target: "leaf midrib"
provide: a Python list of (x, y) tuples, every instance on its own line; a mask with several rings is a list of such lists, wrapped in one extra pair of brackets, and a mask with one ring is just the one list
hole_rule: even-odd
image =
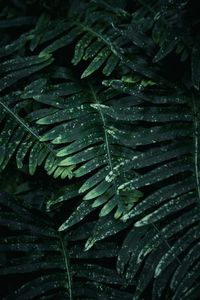
[[(16, 114), (6, 105), (1, 101), (0, 100), (0, 105), (4, 106), (3, 107), (12, 118), (16, 120), (18, 124), (19, 124), (37, 140), (41, 143), (41, 137), (26, 124), (23, 119), (22, 119)], [(56, 156), (56, 154), (54, 150), (46, 143), (42, 142), (43, 146), (47, 148), (49, 152)]]
[(195, 177), (196, 181), (197, 191), (199, 202), (200, 204), (200, 186), (199, 173), (198, 158), (198, 149), (199, 145), (198, 138), (199, 131), (198, 124), (198, 113), (196, 103), (193, 95), (193, 103), (194, 121), (194, 155), (195, 173)]
[(71, 300), (73, 300), (72, 291), (72, 281), (70, 271), (69, 262), (67, 252), (65, 248), (64, 242), (63, 241), (63, 237), (61, 232), (58, 232), (60, 244), (61, 245), (61, 249), (64, 261), (65, 270), (66, 270), (68, 284), (69, 298)]
[[(108, 160), (108, 162), (110, 169), (113, 175), (113, 172), (114, 174), (113, 167), (112, 161), (110, 148), (109, 143), (108, 134), (106, 130), (106, 122), (105, 118), (101, 109), (101, 106), (99, 105), (98, 111), (100, 114), (102, 120), (104, 133), (105, 139), (106, 149)], [(89, 84), (90, 89), (94, 100), (96, 104), (100, 104), (98, 100), (98, 98), (94, 90), (92, 85)], [(117, 189), (117, 185), (115, 179), (112, 180), (116, 196), (118, 197)]]

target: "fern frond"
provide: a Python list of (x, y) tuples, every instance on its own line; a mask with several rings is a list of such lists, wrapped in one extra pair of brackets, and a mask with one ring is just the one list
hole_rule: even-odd
[[(1, 122), (2, 126), (1, 137), (1, 170), (4, 170), (11, 158), (15, 153), (18, 168), (22, 168), (25, 157), (28, 157), (29, 161), (29, 170), (30, 174), (34, 174), (37, 166), (45, 162), (45, 168), (49, 174), (53, 172), (55, 177), (62, 173), (63, 178), (72, 176), (71, 168), (63, 168), (58, 166), (59, 162), (56, 156), (56, 152), (51, 145), (40, 141), (41, 133), (39, 128), (30, 124), (30, 117), (29, 117), (31, 108), (34, 104), (28, 99), (31, 95), (30, 88), (33, 94), (35, 86), (34, 83), (29, 85), (24, 91), (22, 97), (22, 91), (18, 91), (6, 94), (7, 95), (1, 97), (0, 101), (1, 111)], [(52, 59), (49, 55), (45, 56), (21, 57), (4, 61), (1, 65), (1, 72), (5, 76), (0, 80), (1, 84), (1, 90), (7, 89), (22, 78), (28, 78), (31, 74), (39, 71), (52, 63)], [(37, 84), (37, 90), (39, 93), (45, 83), (45, 79), (41, 79)], [(31, 114), (32, 119), (34, 114)]]
[[(162, 297), (165, 288), (170, 284), (170, 279), (184, 264), (184, 257), (188, 257), (192, 247), (198, 245), (199, 237), (199, 162), (198, 158), (199, 128), (199, 106), (195, 96), (192, 102), (183, 95), (171, 96), (169, 101), (169, 94), (166, 98), (162, 95), (154, 97), (136, 84), (120, 82), (119, 80), (105, 81), (106, 86), (111, 86), (134, 96), (140, 97), (141, 101), (133, 107), (133, 111), (130, 115), (132, 120), (137, 112), (136, 106), (145, 105), (146, 111), (151, 111), (151, 119), (143, 112), (144, 119), (138, 129), (134, 131), (126, 138), (126, 132), (115, 129), (115, 136), (121, 141), (126, 141), (126, 145), (136, 148), (146, 145), (147, 149), (138, 154), (125, 164), (126, 168), (132, 168), (138, 173), (137, 177), (128, 182), (124, 182), (118, 189), (127, 191), (138, 190), (143, 191), (147, 190), (147, 196), (144, 195), (140, 203), (136, 203), (133, 209), (122, 217), (123, 220), (132, 220), (134, 227), (127, 237), (119, 254), (118, 267), (119, 272), (125, 272), (127, 279), (131, 281), (137, 276), (141, 263), (145, 263), (144, 267), (139, 276), (138, 286), (136, 290), (136, 300), (140, 297), (152, 279), (154, 283), (152, 294), (153, 300)], [(184, 298), (186, 294), (190, 289), (190, 285), (186, 283), (188, 278), (185, 272), (184, 289), (180, 282), (169, 292), (175, 295), (173, 299)], [(184, 107), (188, 114), (181, 113), (181, 119), (175, 121), (176, 117), (171, 120), (167, 119), (167, 111), (173, 102), (173, 114), (179, 113)], [(154, 258), (152, 271), (146, 279), (143, 273), (150, 260)], [(194, 276), (194, 283), (200, 275), (196, 268), (193, 273), (193, 261), (188, 267)], [(119, 113), (115, 117), (124, 121), (129, 115)], [(165, 106), (165, 114), (159, 121), (160, 107)], [(171, 123), (173, 130), (173, 136), (171, 136), (169, 128)], [(155, 104), (156, 117), (151, 109)], [(112, 111), (107, 109), (110, 116), (114, 116)], [(161, 124), (162, 130), (157, 127), (157, 123)]]
[[(14, 200), (4, 193), (0, 195), (0, 222), (2, 226), (0, 269), (1, 278), (12, 278), (21, 274), (26, 274), (10, 287), (5, 299), (136, 299), (172, 299), (198, 299), (200, 273), (199, 254), (200, 189), (199, 168), (199, 57), (199, 17), (196, 13), (194, 1), (182, 0), (175, 1), (141, 0), (134, 1), (118, 0), (80, 0), (52, 2), (31, 0), (26, 3), (20, 0), (11, 3), (0, 2), (0, 31), (1, 35), (0, 48), (0, 155), (1, 187), (16, 196)], [(38, 178), (32, 175), (30, 184), (27, 174), (33, 175), (38, 167)], [(43, 167), (51, 177), (44, 177)], [(73, 177), (72, 182), (59, 180)], [(12, 178), (14, 173), (16, 178), (9, 182), (6, 178)], [(14, 159), (20, 172), (15, 170)], [(57, 3), (60, 10), (54, 10)], [(16, 26), (16, 34), (12, 29)]]
[[(110, 133), (112, 130), (112, 122), (117, 123), (108, 114), (104, 113), (105, 108), (113, 110), (114, 108), (108, 106), (110, 101), (113, 101), (113, 94), (112, 90), (97, 90), (90, 84), (85, 88), (81, 89), (71, 90), (74, 82), (70, 82), (62, 86), (68, 94), (68, 87), (73, 94), (69, 96), (65, 104), (63, 99), (56, 103), (59, 108), (53, 114), (50, 109), (50, 114), (37, 120), (37, 124), (45, 126), (47, 130), (50, 125), (54, 127), (42, 136), (41, 141), (50, 142), (57, 147), (57, 156), (60, 160), (59, 167), (66, 167), (77, 166), (73, 173), (78, 178), (90, 173), (92, 174), (79, 189), (79, 193), (85, 193), (84, 200), (93, 200), (93, 206), (96, 207), (105, 203), (100, 213), (101, 216), (105, 215), (118, 206), (118, 210), (116, 213), (116, 217), (120, 216), (126, 208), (130, 209), (134, 204), (142, 195), (136, 191), (132, 190), (133, 200), (127, 204), (125, 199), (132, 193), (120, 195), (117, 189), (121, 182), (125, 176), (130, 177), (130, 170), (127, 176), (125, 171), (119, 173), (118, 170), (124, 164), (126, 160), (130, 160), (135, 150), (127, 148), (125, 144), (117, 142)], [(34, 97), (37, 101), (46, 103), (47, 96), (43, 93)], [(123, 99), (118, 98), (115, 103), (120, 103)], [(61, 86), (55, 86), (57, 90)], [(54, 106), (55, 101), (51, 103)]]
[[(123, 65), (137, 73), (152, 78), (157, 78), (156, 72), (148, 65), (146, 57), (141, 57), (141, 51), (139, 56), (139, 52), (142, 48), (148, 53), (154, 49), (154, 45), (151, 38), (147, 37), (145, 32), (133, 22), (127, 29), (123, 30), (120, 29), (121, 26), (127, 28), (124, 24), (124, 20), (129, 20), (130, 16), (125, 10), (119, 9), (111, 10), (109, 5), (102, 2), (94, 2), (94, 4), (84, 3), (82, 9), (75, 13), (70, 14), (68, 22), (62, 20), (55, 25), (43, 16), (40, 19), (34, 30), (30, 34), (31, 44), (30, 48), (32, 50), (48, 41), (53, 40), (53, 42), (44, 48), (40, 54), (52, 54), (56, 51), (71, 44), (75, 44), (74, 56), (71, 62), (75, 65), (82, 61), (90, 61), (89, 65), (82, 74), (81, 78), (88, 77), (101, 68), (104, 75), (109, 76), (115, 70), (118, 65)], [(104, 10), (100, 9), (103, 4)], [(132, 47), (129, 46), (131, 40)], [(37, 35), (37, 41), (34, 39)], [(130, 56), (130, 48), (132, 53)], [(45, 31), (42, 29), (46, 27)]]
[[(114, 270), (99, 266), (93, 262), (102, 257), (115, 257), (117, 253), (117, 246), (112, 243), (104, 243), (100, 244), (90, 252), (83, 252), (82, 247), (82, 241), (87, 237), (93, 226), (92, 224), (87, 223), (87, 233), (81, 234), (82, 227), (77, 228), (66, 235), (57, 232), (56, 228), (49, 216), (36, 210), (31, 210), (4, 193), (1, 193), (0, 201), (1, 207), (0, 223), (3, 227), (5, 233), (5, 227), (9, 232), (9, 236), (4, 234), (1, 238), (0, 249), (1, 253), (12, 254), (12, 259), (7, 260), (1, 265), (0, 270), (1, 276), (9, 276), (13, 274), (23, 274), (32, 275), (18, 283), (17, 287), (12, 289), (5, 299), (22, 298), (34, 299), (36, 297), (52, 297), (59, 297), (69, 299), (77, 299), (85, 296), (86, 289), (90, 289), (92, 295), (91, 299), (95, 299), (102, 287), (102, 297), (104, 297), (107, 290), (119, 300), (121, 295), (125, 299), (131, 299), (131, 294), (124, 291), (119, 291), (115, 286), (119, 285), (123, 286), (125, 283)], [(37, 217), (37, 224), (34, 222)], [(22, 253), (19, 257), (18, 253)]]

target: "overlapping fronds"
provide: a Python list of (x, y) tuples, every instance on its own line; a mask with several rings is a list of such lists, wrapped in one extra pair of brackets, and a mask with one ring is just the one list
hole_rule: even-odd
[[(15, 286), (9, 288), (9, 292), (5, 299), (34, 299), (38, 297), (45, 299), (57, 297), (60, 299), (81, 299), (86, 295), (91, 299), (96, 299), (97, 295), (105, 298), (108, 292), (109, 294), (108, 299), (122, 299), (131, 299), (131, 294), (115, 289), (117, 285), (125, 286), (125, 282), (114, 270), (98, 265), (98, 260), (103, 257), (109, 259), (117, 256), (118, 248), (116, 244), (110, 242), (97, 245), (93, 250), (86, 252), (82, 252), (82, 245), (85, 238), (89, 235), (91, 230), (94, 225), (93, 222), (87, 223), (82, 227), (77, 228), (66, 235), (58, 232), (55, 225), (47, 214), (41, 212), (21, 205), (18, 201), (14, 200), (7, 194), (1, 192), (1, 210), (0, 223), (2, 227), (2, 232), (9, 231), (9, 236), (1, 236), (0, 251), (7, 254), (1, 262), (0, 275), (12, 279), (12, 274), (26, 274), (26, 277), (13, 284)], [(29, 281), (29, 274), (33, 274), (32, 278)], [(37, 224), (34, 222), (37, 218)], [(12, 259), (8, 258), (12, 255)], [(109, 253), (106, 249), (109, 248)]]
[[(134, 1), (120, 0), (94, 0), (58, 1), (59, 10), (55, 10), (55, 1), (22, 1), (0, 2), (1, 11), (0, 17), (0, 154), (1, 188), (14, 195), (17, 200), (4, 193), (0, 194), (1, 210), (0, 220), (3, 231), (0, 248), (2, 253), (1, 270), (2, 278), (25, 274), (8, 292), (4, 299), (138, 299), (192, 299), (198, 299), (200, 274), (199, 253), (200, 241), (199, 226), (200, 216), (199, 109), (200, 47), (199, 18), (194, 1), (182, 0), (175, 1), (141, 0)], [(41, 201), (41, 205), (31, 205), (38, 194)], [(20, 178), (32, 174), (32, 179), (20, 182)], [(25, 202), (30, 198), (23, 195), (33, 193), (30, 203)], [(12, 171), (18, 179), (15, 183), (11, 177)], [(38, 181), (41, 188), (39, 195), (37, 189)], [(16, 173), (15, 164), (20, 171)], [(42, 172), (44, 168), (49, 176)]]

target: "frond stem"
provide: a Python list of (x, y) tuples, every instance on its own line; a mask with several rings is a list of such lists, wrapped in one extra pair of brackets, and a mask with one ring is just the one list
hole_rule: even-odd
[[(171, 250), (171, 247), (169, 243), (165, 237), (164, 239), (160, 233), (160, 230), (159, 229), (155, 223), (151, 222), (151, 224), (160, 236), (163, 241), (166, 245), (169, 250)], [(176, 256), (174, 257), (176, 261), (177, 261), (180, 266), (181, 264), (181, 263), (180, 259)]]
[[(106, 121), (101, 109), (100, 105), (98, 110), (100, 114), (102, 121), (104, 130), (105, 140), (107, 154), (110, 170), (113, 174), (113, 168), (111, 154), (109, 143), (108, 134), (106, 130)], [(92, 95), (96, 104), (100, 104), (97, 97), (92, 85), (89, 84), (89, 86), (91, 90)], [(116, 196), (118, 196), (117, 190), (117, 186), (114, 178), (113, 183), (114, 187)]]
[[(8, 112), (8, 114), (12, 116), (17, 122), (19, 124), (26, 129), (26, 131), (30, 133), (33, 137), (41, 143), (40, 140), (40, 136), (30, 127), (16, 114), (6, 105), (1, 101), (0, 100), (0, 105), (2, 105), (4, 109)], [(47, 144), (43, 142), (42, 142), (44, 146), (45, 147), (47, 148), (49, 152), (50, 152), (56, 156), (56, 152)]]
[(59, 232), (58, 231), (59, 237), (61, 248), (61, 250), (63, 255), (65, 267), (66, 272), (67, 276), (68, 283), (69, 297), (70, 300), (73, 300), (72, 291), (72, 281), (70, 273), (69, 262), (68, 257), (65, 246), (63, 240), (62, 234), (63, 233)]
[(197, 188), (197, 192), (199, 200), (200, 202), (200, 188), (199, 171), (200, 173), (199, 168), (198, 163), (199, 165), (198, 158), (198, 149), (199, 145), (198, 140), (198, 136), (200, 132), (199, 133), (198, 122), (198, 113), (195, 100), (193, 95), (193, 102), (194, 120), (194, 154), (195, 172), (196, 184)]

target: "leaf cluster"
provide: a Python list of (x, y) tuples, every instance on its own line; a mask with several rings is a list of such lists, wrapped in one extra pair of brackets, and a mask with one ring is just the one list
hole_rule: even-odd
[(200, 54), (198, 25), (200, 18), (196, 11), (194, 1), (184, 0), (173, 1), (145, 0), (130, 1), (126, 0), (24, 1), (2, 2), (2, 12), (0, 16), (0, 167), (1, 174), (0, 223), (2, 227), (0, 273), (3, 282), (7, 279), (14, 283), (6, 290), (2, 290), (3, 299), (138, 299), (187, 299), (196, 300), (200, 292), (200, 266), (199, 262), (200, 236), (199, 229), (200, 213), (199, 209), (200, 197), (199, 110)]

